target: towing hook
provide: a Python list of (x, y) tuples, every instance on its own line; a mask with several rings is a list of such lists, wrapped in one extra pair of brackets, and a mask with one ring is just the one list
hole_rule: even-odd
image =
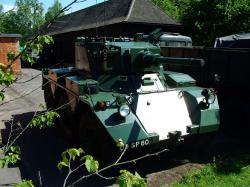
[(173, 132), (169, 132), (168, 135), (169, 139), (172, 141), (177, 143), (182, 141), (183, 140), (181, 136), (181, 131), (171, 131)]

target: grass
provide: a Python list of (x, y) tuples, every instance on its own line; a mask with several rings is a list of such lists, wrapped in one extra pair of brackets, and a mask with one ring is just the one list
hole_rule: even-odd
[(249, 154), (247, 155), (243, 155), (235, 157), (231, 157), (226, 159), (219, 159), (219, 160), (207, 165), (202, 169), (200, 170), (196, 170), (191, 172), (185, 176), (183, 178), (179, 183), (173, 184), (173, 187), (250, 187), (250, 156)]

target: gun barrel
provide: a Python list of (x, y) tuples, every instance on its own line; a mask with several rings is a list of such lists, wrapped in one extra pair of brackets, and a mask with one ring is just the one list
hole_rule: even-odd
[(204, 67), (205, 63), (204, 59), (192, 58), (186, 58), (170, 57), (165, 57), (161, 56), (156, 58), (155, 57), (155, 62), (157, 63), (171, 65), (184, 66), (188, 66), (200, 68)]
[(172, 66), (188, 68), (200, 69), (204, 67), (205, 63), (206, 62), (202, 59), (194, 58), (186, 58), (170, 57), (166, 57), (162, 56), (159, 54), (155, 54), (149, 51), (143, 51), (138, 53), (136, 58), (135, 59), (133, 64), (134, 64), (135, 69), (140, 68), (140, 69), (147, 68), (151, 66), (162, 64), (163, 66), (165, 65), (169, 66), (168, 65)]

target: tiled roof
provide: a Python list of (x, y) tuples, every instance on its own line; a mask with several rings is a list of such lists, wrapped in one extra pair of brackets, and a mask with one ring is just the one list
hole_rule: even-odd
[(58, 18), (46, 31), (47, 34), (54, 35), (71, 32), (78, 31), (115, 24), (120, 23), (140, 23), (144, 24), (165, 25), (181, 25), (172, 18), (165, 13), (158, 7), (153, 4), (150, 0), (110, 0), (78, 11), (77, 11)]

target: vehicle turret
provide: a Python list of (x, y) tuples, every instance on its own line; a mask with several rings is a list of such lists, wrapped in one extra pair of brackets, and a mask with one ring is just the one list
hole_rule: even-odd
[(159, 72), (160, 64), (166, 64), (180, 66), (189, 66), (202, 68), (205, 63), (203, 59), (183, 58), (164, 57), (160, 55), (160, 48), (148, 42), (140, 41), (130, 41), (124, 40), (116, 41), (114, 38), (113, 41), (90, 41), (90, 43), (88, 39), (83, 39), (78, 41), (76, 45), (81, 48), (82, 48), (80, 57), (86, 57), (76, 61), (76, 68), (83, 69), (89, 71), (96, 75), (105, 73), (124, 74), (136, 73), (143, 72)]

